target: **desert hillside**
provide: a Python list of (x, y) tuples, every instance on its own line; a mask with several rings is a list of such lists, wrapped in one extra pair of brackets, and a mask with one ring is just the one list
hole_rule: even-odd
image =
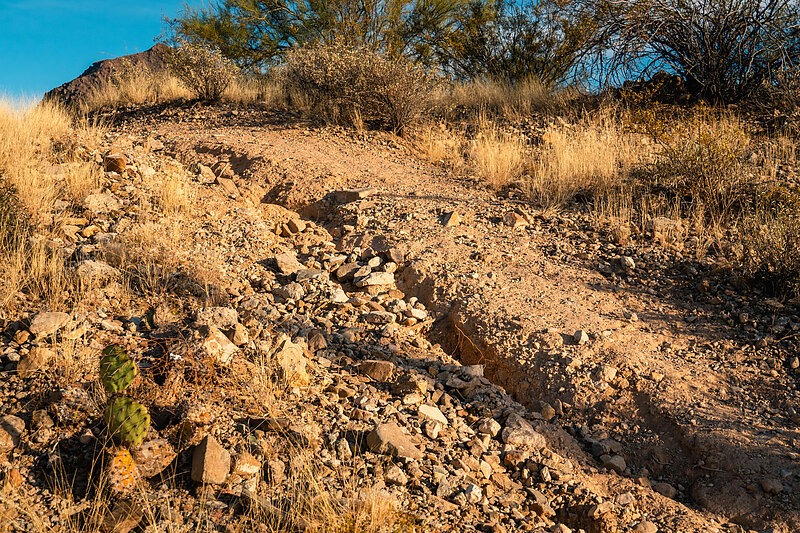
[[(389, 132), (380, 116), (341, 123), (268, 84), (230, 86), (218, 102), (199, 101), (162, 74), (126, 71), (98, 64), (79, 83), (61, 88), (36, 107), (0, 106), (0, 531), (195, 531), (422, 532), (787, 532), (800, 530), (800, 392), (800, 313), (797, 214), (781, 215), (797, 190), (795, 139), (787, 126), (792, 118), (729, 108), (690, 109), (674, 103), (641, 102), (641, 86), (610, 105), (601, 98), (550, 93), (540, 87), (466, 86), (441, 96), (427, 116)], [(710, 185), (685, 178), (693, 172), (716, 181)]]

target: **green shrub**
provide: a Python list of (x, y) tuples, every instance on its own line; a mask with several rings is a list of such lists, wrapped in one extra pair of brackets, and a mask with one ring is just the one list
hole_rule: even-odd
[(180, 42), (168, 57), (168, 65), (170, 70), (186, 88), (201, 100), (216, 101), (220, 99), (225, 91), (235, 79), (238, 74), (238, 69), (231, 61), (223, 56), (219, 50), (206, 45), (188, 42)]
[(401, 135), (429, 106), (436, 80), (420, 67), (403, 58), (389, 58), (367, 48), (349, 46), (339, 43), (331, 43), (298, 48), (287, 55), (284, 71), (288, 91), (307, 100), (312, 110), (330, 121), (358, 126), (362, 123), (379, 128), (387, 128)]

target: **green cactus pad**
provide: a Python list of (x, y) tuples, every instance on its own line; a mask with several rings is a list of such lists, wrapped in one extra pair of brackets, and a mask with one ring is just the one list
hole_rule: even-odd
[(138, 373), (137, 366), (121, 347), (112, 344), (103, 350), (103, 356), (100, 362), (100, 378), (107, 392), (111, 394), (115, 394), (123, 391), (132, 383)]
[(111, 399), (105, 411), (104, 415), (111, 435), (126, 444), (133, 446), (141, 444), (147, 433), (150, 423), (150, 417), (146, 407), (128, 397), (120, 396)]

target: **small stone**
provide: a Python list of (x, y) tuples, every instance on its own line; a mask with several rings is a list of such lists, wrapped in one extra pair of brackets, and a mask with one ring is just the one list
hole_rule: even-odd
[(221, 332), (218, 328), (212, 326), (203, 328), (206, 333), (201, 345), (206, 354), (218, 364), (222, 366), (228, 366), (232, 361), (234, 356), (238, 350), (235, 344), (231, 342), (225, 334)]
[(284, 336), (277, 344), (277, 349), (273, 352), (275, 360), (281, 372), (283, 379), (291, 386), (305, 387), (310, 384), (311, 378), (307, 369), (309, 362), (304, 353), (303, 349), (300, 345), (293, 343), (288, 337)]
[(367, 360), (362, 362), (358, 366), (358, 370), (376, 381), (382, 382), (386, 382), (390, 380), (394, 374), (395, 366), (392, 362), (380, 360)]
[(206, 307), (197, 311), (195, 317), (195, 326), (212, 326), (222, 330), (229, 330), (234, 328), (239, 321), (238, 313), (235, 309), (228, 307)]
[(636, 267), (635, 261), (632, 257), (626, 256), (620, 257), (620, 264), (623, 269), (627, 271), (633, 271)]
[(70, 320), (70, 315), (62, 312), (44, 312), (36, 315), (33, 319), (28, 329), (32, 335), (36, 338), (46, 337), (55, 333), (64, 327)]
[(656, 525), (649, 521), (642, 521), (637, 524), (633, 529), (633, 533), (658, 533), (658, 529)]
[(576, 344), (581, 345), (586, 344), (589, 340), (589, 336), (587, 332), (583, 330), (578, 330), (573, 334), (573, 339)]
[(120, 211), (122, 208), (122, 202), (112, 194), (107, 193), (89, 194), (84, 200), (84, 205), (89, 211), (95, 214), (106, 214)]
[(295, 255), (288, 253), (274, 255), (274, 259), (278, 270), (282, 275), (287, 276), (294, 274), (300, 269), (304, 268), (297, 259)]
[(610, 469), (621, 475), (625, 470), (627, 465), (623, 457), (617, 455), (612, 456), (604, 456), (603, 464), (604, 468)]
[(528, 223), (525, 217), (519, 213), (515, 211), (509, 211), (504, 215), (503, 219), (503, 223), (508, 226), (514, 229), (527, 226)]
[(11, 415), (6, 415), (0, 419), (0, 455), (9, 452), (19, 445), (21, 437), (25, 430), (25, 423), (21, 418)]
[(245, 478), (248, 478), (254, 476), (260, 472), (262, 467), (261, 462), (248, 452), (243, 452), (236, 455), (234, 462), (233, 473)]
[(595, 374), (598, 381), (603, 381), (609, 383), (613, 381), (616, 377), (618, 372), (616, 368), (612, 366), (608, 365), (601, 365)]
[(290, 232), (296, 234), (305, 231), (307, 224), (301, 219), (293, 219), (295, 218), (289, 220), (287, 224)]
[(105, 172), (115, 172), (120, 174), (124, 172), (127, 166), (127, 159), (123, 154), (119, 153), (111, 153), (106, 155), (103, 159), (103, 164)]
[(782, 493), (784, 489), (782, 482), (780, 480), (772, 478), (768, 478), (761, 481), (761, 487), (764, 492), (775, 495)]
[(286, 464), (282, 461), (278, 459), (272, 459), (267, 462), (268, 481), (273, 485), (281, 485), (285, 479)]
[(391, 465), (384, 475), (384, 478), (387, 484), (391, 485), (404, 486), (408, 483), (408, 478), (407, 476), (400, 467), (396, 465)]
[(55, 357), (55, 353), (46, 348), (40, 347), (32, 347), (29, 352), (21, 357), (17, 365), (17, 371), (19, 376), (25, 379), (32, 377), (38, 372), (47, 368), (50, 361)]
[(378, 426), (371, 432), (367, 435), (367, 444), (371, 451), (375, 453), (383, 454), (410, 459), (419, 460), (422, 458), (422, 453), (416, 446), (413, 440), (403, 432), (401, 428), (395, 423), (385, 423)]
[(479, 433), (491, 435), (493, 438), (499, 433), (502, 428), (499, 422), (491, 418), (484, 419), (478, 426), (477, 430)]
[(360, 288), (378, 286), (386, 286), (393, 285), (395, 282), (394, 274), (389, 272), (373, 272), (355, 281), (355, 285)]
[(438, 438), (443, 426), (440, 422), (432, 420), (427, 420), (422, 424), (423, 433), (429, 438), (434, 440)]
[(572, 533), (572, 529), (571, 529), (567, 526), (563, 524), (555, 524), (551, 530), (552, 533)]
[(447, 213), (443, 216), (442, 223), (445, 227), (455, 227), (461, 224), (461, 218), (457, 211), (452, 211)]
[(448, 421), (444, 414), (437, 407), (423, 404), (419, 406), (418, 411), (419, 415), (421, 419), (426, 419), (435, 421), (440, 423), (442, 426), (447, 427), (448, 425)]
[(530, 423), (520, 416), (515, 414), (512, 414), (507, 417), (506, 426), (502, 432), (502, 438), (503, 442), (512, 446), (526, 447), (532, 449), (542, 449), (546, 447), (547, 443), (545, 437), (534, 430)]
[(249, 343), (249, 333), (247, 329), (241, 323), (236, 323), (233, 329), (233, 333), (231, 337), (231, 340), (236, 347), (241, 347)]
[(144, 443), (131, 451), (139, 474), (144, 478), (150, 478), (162, 472), (176, 458), (177, 453), (169, 442), (164, 439), (155, 439)]
[(218, 484), (223, 484), (227, 478), (230, 471), (231, 463), (231, 458), (230, 453), (217, 442), (211, 435), (207, 435), (195, 449), (193, 453), (191, 475), (192, 480), (199, 483)]
[(671, 485), (667, 483), (663, 482), (657, 482), (652, 485), (652, 489), (656, 492), (668, 498), (673, 499), (677, 494), (677, 490)]
[(202, 164), (198, 164), (197, 167), (198, 171), (197, 176), (198, 181), (203, 184), (213, 184), (216, 180), (216, 176), (211, 168), (207, 166)]
[(116, 502), (110, 510), (105, 511), (100, 527), (101, 533), (128, 533), (139, 525), (144, 516), (144, 509), (135, 500), (124, 499)]
[(464, 490), (464, 494), (468, 503), (475, 504), (480, 503), (483, 498), (483, 493), (480, 487), (474, 484), (469, 484)]

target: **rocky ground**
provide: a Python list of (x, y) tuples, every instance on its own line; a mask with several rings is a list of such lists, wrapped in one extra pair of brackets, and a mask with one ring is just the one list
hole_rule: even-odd
[[(384, 134), (355, 135), (337, 129), (311, 127), (291, 116), (251, 108), (176, 106), (114, 114), (102, 145), (85, 150), (106, 171), (104, 187), (51, 221), (85, 293), (67, 312), (48, 313), (22, 301), (20, 314), (1, 320), (0, 443), (0, 530), (157, 531), (584, 531), (589, 532), (794, 531), (800, 528), (798, 352), (800, 302), (777, 302), (743, 286), (724, 264), (683, 255), (694, 237), (667, 219), (624, 235), (605, 230), (586, 212), (540, 213), (512, 191), (499, 196), (468, 176), (458, 176), (416, 158), (409, 142)], [(106, 399), (96, 375), (100, 351), (111, 343), (124, 347), (140, 365), (141, 377), (130, 394), (147, 406), (153, 422), (146, 443), (134, 449), (135, 480), (116, 478), (102, 416)]]

